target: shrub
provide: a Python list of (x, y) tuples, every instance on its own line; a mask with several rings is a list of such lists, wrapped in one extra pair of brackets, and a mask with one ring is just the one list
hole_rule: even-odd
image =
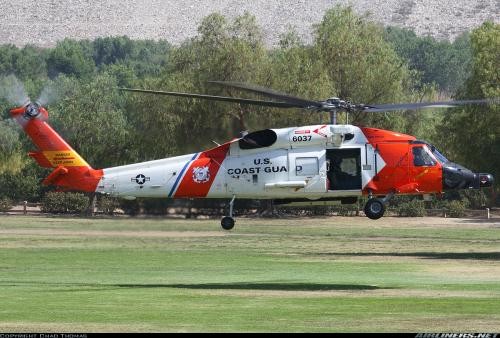
[(344, 204), (336, 205), (332, 207), (333, 211), (337, 213), (338, 216), (356, 216), (356, 215), (358, 211), (358, 205), (357, 203), (355, 204)]
[(40, 200), (42, 196), (42, 191), (46, 188), (40, 184), (40, 178), (47, 175), (43, 168), (33, 168), (30, 164), (17, 173), (5, 172), (0, 175), (0, 198), (5, 197), (15, 201), (21, 201), (28, 200), (26, 201), (36, 202)]
[(89, 203), (89, 198), (85, 195), (81, 193), (63, 192), (48, 192), (42, 200), (41, 211), (47, 213), (59, 213), (80, 214), (84, 212), (88, 209)]
[[(171, 203), (171, 200), (167, 199), (161, 199), (147, 198), (145, 199), (141, 199), (139, 202), (145, 214), (154, 215), (163, 215), (167, 214), (167, 212), (168, 208)], [(186, 208), (190, 206), (190, 202), (189, 200), (185, 200), (186, 204)]]
[(463, 201), (458, 200), (454, 200), (449, 202), (448, 202), (445, 207), (447, 215), (450, 217), (455, 218), (464, 217), (466, 214), (466, 203)]
[(12, 207), (12, 202), (10, 199), (6, 198), (0, 198), (0, 212), (5, 212), (9, 211)]
[(413, 201), (403, 202), (399, 203), (397, 207), (396, 208), (397, 215), (401, 217), (421, 217), (425, 216), (425, 208), (424, 201), (414, 199)]
[(102, 196), (98, 201), (97, 206), (98, 210), (106, 214), (108, 214), (112, 215), (114, 211), (119, 205), (119, 203), (116, 198), (115, 198), (108, 196)]
[(138, 200), (137, 199), (133, 200), (120, 199), (118, 202), (121, 209), (128, 215), (135, 216), (141, 213), (141, 206)]
[(490, 204), (487, 196), (483, 190), (470, 189), (468, 190), (464, 190), (460, 192), (460, 195), (465, 198), (468, 202), (466, 206), (472, 209), (483, 209)]

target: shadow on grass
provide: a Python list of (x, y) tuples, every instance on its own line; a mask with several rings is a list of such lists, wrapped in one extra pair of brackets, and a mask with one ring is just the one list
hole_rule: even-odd
[(324, 256), (340, 256), (363, 257), (377, 256), (396, 257), (411, 257), (431, 259), (444, 259), (467, 260), (500, 260), (500, 252), (409, 252), (405, 253), (397, 252), (355, 252), (351, 253), (345, 252), (341, 252), (337, 253), (321, 253), (317, 255)]
[(202, 284), (118, 284), (119, 287), (140, 288), (151, 288), (160, 287), (186, 289), (207, 290), (258, 290), (281, 291), (322, 291), (345, 290), (372, 290), (379, 289), (379, 287), (371, 285), (349, 284), (325, 284), (303, 283), (204, 283)]
[[(88, 283), (77, 283), (63, 282), (59, 283), (49, 282), (11, 281), (0, 282), (0, 286), (12, 286), (29, 285), (38, 286), (61, 287), (60, 291), (92, 291), (129, 288), (133, 289), (136, 288), (167, 288), (182, 289), (205, 290), (256, 290), (279, 291), (328, 291), (371, 290), (384, 289), (373, 285), (351, 284), (327, 284), (305, 283), (207, 283), (185, 284), (159, 284), (137, 283), (110, 284)], [(75, 289), (76, 286), (80, 289)]]

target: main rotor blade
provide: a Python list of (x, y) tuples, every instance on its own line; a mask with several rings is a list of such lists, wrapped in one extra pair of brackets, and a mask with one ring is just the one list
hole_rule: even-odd
[(259, 94), (291, 103), (297, 106), (304, 108), (320, 108), (324, 105), (321, 102), (304, 99), (283, 93), (267, 88), (238, 82), (216, 81), (208, 81), (209, 83), (213, 83), (218, 84), (223, 86), (236, 88)]
[(201, 94), (196, 94), (173, 92), (168, 92), (157, 90), (138, 89), (132, 88), (118, 88), (118, 90), (122, 90), (131, 92), (162, 95), (175, 96), (188, 97), (196, 99), (203, 99), (215, 101), (220, 101), (233, 102), (247, 104), (251, 104), (255, 105), (268, 107), (289, 108), (302, 108), (302, 106), (296, 105), (286, 102), (267, 101), (246, 99), (234, 97), (209, 95)]
[(500, 103), (500, 99), (480, 99), (478, 100), (468, 100), (446, 101), (435, 102), (419, 103), (409, 103), (393, 104), (371, 105), (362, 105), (359, 110), (366, 112), (383, 112), (399, 110), (411, 110), (431, 108), (448, 108), (462, 105), (475, 104)]
[(239, 98), (220, 96), (207, 95), (203, 94), (196, 94), (177, 92), (158, 91), (128, 88), (117, 88), (120, 90), (134, 92), (153, 94), (184, 97), (203, 99), (218, 101), (232, 102), (246, 104), (258, 105), (263, 106), (285, 108), (303, 108), (301, 105), (285, 102), (268, 101), (258, 100)]

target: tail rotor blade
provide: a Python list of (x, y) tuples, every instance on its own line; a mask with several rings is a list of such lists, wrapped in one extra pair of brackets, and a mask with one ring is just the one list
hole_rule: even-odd
[(0, 79), (0, 96), (8, 101), (8, 102), (17, 106), (21, 106), (27, 104), (30, 100), (25, 90), (23, 83), (13, 75), (9, 75)]
[(38, 99), (37, 98), (37, 103), (41, 105), (42, 106), (46, 106), (56, 101), (59, 96), (59, 94), (56, 88), (52, 82), (48, 84), (42, 89), (42, 91)]

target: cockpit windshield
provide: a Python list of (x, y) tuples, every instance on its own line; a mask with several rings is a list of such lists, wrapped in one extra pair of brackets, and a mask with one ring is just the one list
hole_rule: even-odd
[(432, 145), (429, 145), (429, 149), (431, 150), (433, 154), (439, 162), (443, 164), (449, 162), (450, 162), (444, 155), (440, 153), (436, 147)]

